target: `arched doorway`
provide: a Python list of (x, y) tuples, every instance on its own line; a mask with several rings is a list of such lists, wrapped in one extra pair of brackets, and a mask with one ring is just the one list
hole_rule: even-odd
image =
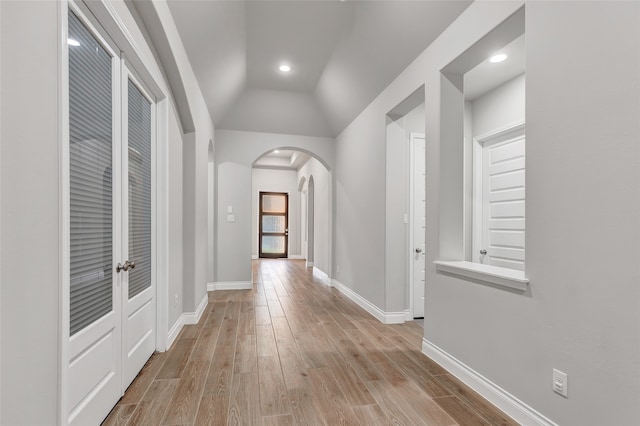
[(278, 148), (263, 154), (252, 164), (252, 258), (260, 258), (260, 223), (259, 200), (260, 192), (273, 192), (287, 194), (289, 202), (288, 223), (288, 259), (304, 259), (307, 263), (307, 267), (311, 267), (329, 277), (331, 273), (332, 221), (332, 178), (331, 171), (324, 162), (313, 153), (293, 148)]

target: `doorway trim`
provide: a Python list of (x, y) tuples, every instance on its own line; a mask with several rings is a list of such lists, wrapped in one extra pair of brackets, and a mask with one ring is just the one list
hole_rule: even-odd
[[(290, 196), (289, 192), (281, 192), (259, 191), (258, 196), (259, 197), (258, 204), (258, 258), (288, 258), (289, 250), (289, 200)], [(283, 214), (279, 213), (267, 212), (266, 216), (283, 216), (285, 220), (284, 226), (285, 230), (281, 233), (271, 233), (282, 237), (285, 239), (284, 244), (284, 251), (283, 256), (278, 255), (274, 255), (270, 253), (263, 253), (262, 249), (263, 229), (263, 217), (265, 214), (263, 211), (263, 196), (285, 196), (285, 210)]]
[(407, 226), (408, 238), (408, 253), (407, 260), (408, 276), (409, 298), (409, 304), (405, 321), (414, 321), (414, 274), (413, 255), (414, 247), (414, 228), (415, 218), (413, 213), (415, 204), (413, 195), (415, 186), (414, 169), (415, 146), (414, 141), (415, 138), (424, 138), (426, 144), (425, 134), (419, 133), (411, 132), (409, 136), (409, 165), (408, 169), (409, 175), (408, 202), (409, 200), (408, 211), (408, 222)]

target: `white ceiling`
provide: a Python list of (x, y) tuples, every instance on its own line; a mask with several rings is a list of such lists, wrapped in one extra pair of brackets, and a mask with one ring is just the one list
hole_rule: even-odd
[(509, 55), (505, 61), (498, 63), (493, 63), (489, 62), (488, 58), (466, 73), (464, 77), (464, 96), (466, 101), (471, 101), (494, 89), (508, 81), (516, 77), (525, 73), (525, 35), (523, 34), (503, 48), (491, 53), (494, 54), (503, 53)]
[[(167, 0), (215, 125), (220, 128), (318, 136), (336, 136), (420, 53), (469, 5), (471, 1), (343, 1), (332, 0), (310, 1), (259, 1)], [(290, 75), (284, 75), (276, 69), (281, 60), (288, 62), (292, 68)]]
[(297, 170), (305, 164), (311, 157), (310, 155), (300, 151), (292, 150), (280, 150), (277, 152), (272, 152), (265, 154), (253, 163), (253, 168), (260, 168), (286, 170)]

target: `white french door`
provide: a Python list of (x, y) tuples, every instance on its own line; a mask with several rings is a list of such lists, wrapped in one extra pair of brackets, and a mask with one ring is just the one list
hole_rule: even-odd
[(67, 381), (63, 381), (64, 421), (74, 425), (99, 424), (107, 415), (155, 349), (156, 304), (155, 299), (155, 224), (153, 219), (155, 180), (154, 156), (155, 136), (155, 105), (110, 45), (93, 28), (78, 9), (71, 8), (68, 15), (69, 96), (68, 197), (69, 260), (68, 337), (65, 364)]
[(122, 258), (129, 262), (129, 271), (122, 274), (122, 288), (121, 292), (123, 312), (122, 318), (123, 332), (123, 393), (133, 380), (154, 351), (156, 346), (154, 329), (156, 316), (154, 262), (154, 225), (153, 214), (155, 170), (154, 164), (155, 112), (153, 100), (138, 83), (123, 61), (122, 68), (122, 113), (123, 131), (122, 144), (123, 148), (122, 163), (123, 174), (122, 193)]

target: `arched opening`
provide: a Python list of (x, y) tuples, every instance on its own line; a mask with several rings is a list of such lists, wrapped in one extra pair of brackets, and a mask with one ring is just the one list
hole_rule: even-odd
[(215, 222), (215, 188), (214, 184), (215, 174), (214, 149), (212, 140), (210, 139), (208, 147), (208, 166), (207, 189), (207, 242), (207, 282), (213, 284), (215, 280), (214, 277), (214, 245), (215, 238), (214, 234)]
[(332, 174), (326, 163), (314, 153), (296, 148), (283, 147), (269, 151), (258, 158), (252, 165), (252, 258), (271, 257), (262, 255), (262, 229), (264, 214), (260, 209), (260, 194), (264, 192), (286, 194), (288, 198), (287, 229), (288, 234), (287, 247), (287, 258), (306, 260), (306, 267), (315, 267), (314, 271), (324, 273), (328, 279), (331, 273), (332, 199)]

